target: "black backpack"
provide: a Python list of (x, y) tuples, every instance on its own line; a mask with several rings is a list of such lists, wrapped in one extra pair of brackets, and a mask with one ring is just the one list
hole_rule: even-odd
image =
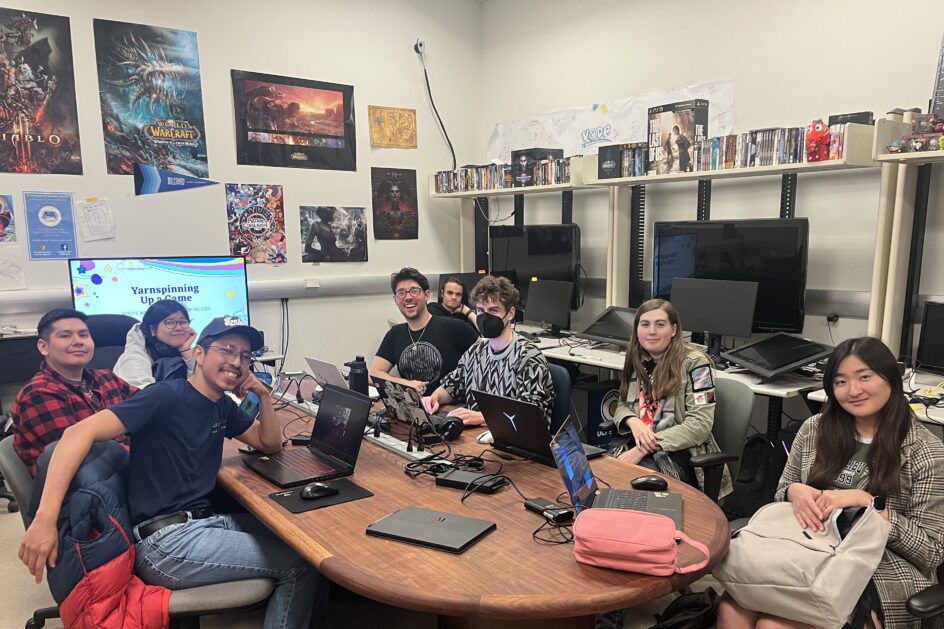
[(719, 600), (719, 595), (710, 587), (703, 592), (686, 594), (681, 595), (669, 604), (661, 614), (656, 615), (656, 624), (649, 629), (716, 629)]
[(722, 509), (730, 520), (750, 517), (762, 506), (773, 501), (775, 491), (786, 464), (787, 455), (781, 442), (772, 442), (765, 434), (758, 433), (750, 436), (745, 442), (741, 457), (737, 476), (733, 483), (733, 492), (724, 498)]

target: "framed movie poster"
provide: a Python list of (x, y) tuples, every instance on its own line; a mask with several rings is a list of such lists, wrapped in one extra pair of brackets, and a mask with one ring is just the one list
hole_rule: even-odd
[(353, 86), (317, 81), (232, 70), (237, 148), (237, 164), (352, 171), (356, 170), (356, 146)]
[(418, 212), (416, 171), (409, 169), (385, 168), (372, 168), (371, 173), (374, 238), (378, 240), (405, 240), (418, 238)]
[(332, 262), (364, 262), (368, 260), (366, 208), (361, 207), (300, 206), (300, 218), (301, 240), (303, 244), (302, 263)]
[(8, 8), (0, 8), (0, 74), (3, 86), (0, 97), (0, 172), (23, 174), (83, 174), (77, 116), (70, 24), (70, 18)]

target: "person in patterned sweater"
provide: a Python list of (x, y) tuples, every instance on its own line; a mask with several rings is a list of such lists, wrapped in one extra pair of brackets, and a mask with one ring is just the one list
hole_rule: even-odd
[(422, 399), (427, 412), (435, 413), (442, 404), (465, 403), (469, 408), (456, 408), (448, 414), (460, 418), (468, 427), (484, 424), (484, 419), (470, 391), (478, 390), (535, 404), (542, 410), (549, 424), (555, 396), (555, 392), (546, 359), (535, 345), (516, 334), (511, 324), (515, 315), (515, 307), (519, 300), (519, 292), (508, 279), (486, 275), (473, 289), (470, 300), (476, 307), (478, 330), (488, 342), (476, 343), (463, 354), (457, 367), (443, 378), (440, 385), (430, 396)]
[(94, 356), (95, 344), (89, 332), (84, 313), (70, 309), (54, 309), (43, 315), (37, 326), (38, 336), (37, 347), (45, 359), (37, 373), (19, 391), (11, 408), (13, 420), (14, 448), (34, 476), (36, 460), (48, 444), (59, 439), (66, 428), (102, 410), (131, 397), (138, 389), (108, 370), (92, 370), (86, 368)]

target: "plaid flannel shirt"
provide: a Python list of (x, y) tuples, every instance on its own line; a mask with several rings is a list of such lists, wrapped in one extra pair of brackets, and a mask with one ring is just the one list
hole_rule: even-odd
[(128, 398), (138, 390), (108, 370), (83, 370), (83, 380), (88, 385), (89, 393), (83, 393), (83, 387), (69, 382), (44, 362), (31, 380), (20, 389), (11, 408), (13, 420), (14, 448), (34, 476), (36, 471), (36, 460), (48, 444), (59, 439), (66, 428), (100, 411)]

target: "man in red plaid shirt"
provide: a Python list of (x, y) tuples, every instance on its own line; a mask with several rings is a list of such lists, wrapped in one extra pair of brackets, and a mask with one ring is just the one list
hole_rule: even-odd
[(128, 398), (138, 390), (108, 370), (93, 370), (85, 369), (93, 357), (95, 346), (87, 325), (85, 313), (69, 309), (53, 309), (39, 320), (37, 348), (46, 359), (35, 376), (21, 388), (11, 408), (13, 419), (14, 448), (35, 476), (36, 461), (46, 445), (60, 438), (65, 429), (101, 410)]

